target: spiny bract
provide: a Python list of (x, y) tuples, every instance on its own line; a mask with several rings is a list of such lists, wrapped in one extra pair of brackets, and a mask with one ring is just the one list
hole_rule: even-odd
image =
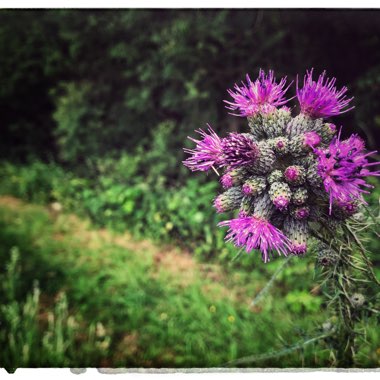
[(209, 126), (208, 131), (198, 130), (202, 140), (188, 138), (197, 144), (194, 149), (184, 149), (190, 156), (182, 163), (193, 171), (202, 171), (224, 169), (220, 182), (226, 191), (213, 200), (217, 213), (239, 210), (237, 217), (218, 224), (229, 227), (227, 239), (248, 252), (254, 249), (260, 249), (264, 262), (270, 261), (270, 253), (302, 255), (306, 253), (311, 222), (329, 226), (334, 226), (352, 216), (363, 201), (362, 195), (369, 186), (363, 178), (370, 175), (379, 176), (380, 172), (369, 172), (368, 167), (377, 163), (369, 163), (366, 158), (375, 152), (366, 153), (363, 141), (356, 134), (343, 141), (334, 124), (324, 121), (323, 118), (339, 115), (353, 108), (347, 108), (352, 99), (346, 97), (346, 86), (338, 91), (335, 86), (335, 78), (328, 79), (323, 72), (317, 81), (313, 80), (313, 69), (305, 74), (303, 87), (296, 90), (301, 112), (293, 118), (289, 108), (283, 105), (289, 101), (284, 97), (290, 85), (286, 86), (286, 77), (276, 82), (273, 71), (267, 75), (261, 69), (255, 82), (247, 76), (247, 82), (228, 91), (233, 101), (225, 101), (228, 109), (234, 111), (236, 116), (247, 117), (250, 132), (240, 133), (230, 133), (222, 139)]

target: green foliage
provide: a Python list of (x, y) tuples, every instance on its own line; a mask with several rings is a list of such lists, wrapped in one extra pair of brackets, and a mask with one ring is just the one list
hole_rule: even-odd
[(30, 165), (26, 166), (12, 164), (8, 162), (0, 162), (0, 192), (3, 194), (11, 194), (20, 198), (29, 200), (36, 203), (46, 203), (54, 199), (53, 191), (66, 181), (66, 175), (62, 168), (52, 163), (48, 164), (43, 163), (40, 161), (32, 161)]
[(227, 119), (222, 100), (226, 98), (226, 89), (242, 79), (247, 72), (255, 76), (260, 67), (274, 69), (278, 76), (288, 72), (293, 80), (296, 74), (312, 67), (319, 71), (327, 69), (328, 73), (338, 77), (339, 84), (347, 84), (356, 98), (356, 111), (345, 116), (344, 123), (346, 130), (361, 128), (372, 142), (378, 133), (378, 121), (376, 93), (379, 73), (379, 25), (376, 13), (344, 11), (266, 10), (102, 10), (68, 10), (22, 11), (2, 10), (0, 14), (0, 65), (2, 132), (0, 155), (15, 160), (36, 156), (45, 159), (53, 157), (61, 159), (75, 167), (85, 164), (87, 158), (114, 156), (126, 151), (132, 153), (142, 140), (146, 142), (157, 125), (170, 119), (175, 124), (176, 132), (170, 135), (171, 147), (167, 154), (176, 156), (185, 136), (207, 122), (212, 122), (218, 129), (231, 130), (243, 125), (239, 119)]
[(289, 305), (291, 311), (295, 313), (299, 313), (303, 311), (307, 313), (317, 313), (320, 308), (322, 301), (321, 297), (313, 297), (310, 293), (303, 291), (292, 291), (287, 294), (285, 298), (285, 302)]
[[(10, 207), (2, 205), (0, 209), (0, 261), (13, 263), (2, 279), (7, 296), (4, 308), (13, 305), (2, 339), (10, 334), (17, 334), (17, 344), (5, 350), (7, 366), (32, 365), (96, 366), (106, 363), (110, 366), (197, 367), (219, 366), (229, 361), (251, 353), (259, 353), (276, 343), (275, 334), (279, 334), (291, 344), (300, 338), (300, 332), (289, 331), (289, 321), (296, 318), (285, 302), (277, 302), (278, 294), (267, 300), (263, 310), (250, 310), (245, 299), (254, 295), (259, 284), (265, 284), (267, 275), (258, 273), (255, 282), (250, 281), (251, 274), (235, 268), (234, 275), (226, 275), (216, 266), (205, 268), (190, 260), (182, 270), (177, 270), (175, 262), (157, 263), (157, 257), (165, 257), (165, 251), (158, 251), (154, 248), (139, 250), (139, 245), (134, 243), (135, 252), (123, 247), (128, 243), (123, 236), (101, 240), (87, 225), (61, 214), (54, 220), (41, 208), (18, 205)], [(44, 300), (54, 298), (55, 302), (41, 305), (41, 298), (36, 291), (29, 296), (31, 279), (40, 281)], [(273, 366), (301, 365), (296, 354), (285, 361), (271, 361)], [(297, 321), (298, 329), (306, 329), (310, 322), (302, 318)], [(9, 253), (16, 244), (20, 249), (19, 261)], [(308, 350), (306, 364), (317, 365), (313, 355)], [(24, 346), (32, 353), (32, 357), (23, 356), (22, 351)], [(322, 322), (324, 317), (318, 312), (312, 320)], [(170, 254), (166, 260), (181, 259)], [(29, 314), (24, 313), (24, 296)], [(218, 276), (218, 281), (213, 281), (212, 273)], [(88, 351), (91, 343), (93, 351)]]
[[(0, 333), (0, 343), (2, 347), (0, 358), (0, 366), (11, 369), (21, 367), (64, 367), (76, 365), (90, 366), (101, 358), (103, 354), (99, 346), (100, 341), (95, 332), (93, 324), (86, 332), (80, 325), (76, 316), (70, 315), (66, 295), (61, 292), (55, 303), (48, 310), (41, 302), (41, 291), (36, 281), (32, 287), (32, 291), (28, 292), (25, 299), (21, 296), (20, 261), (20, 254), (17, 247), (12, 247), (10, 258), (3, 273), (0, 272), (0, 293), (2, 301), (0, 308), (0, 319), (2, 323)], [(103, 337), (102, 341), (106, 341)]]
[[(171, 124), (163, 124), (148, 146), (148, 152), (143, 151), (138, 155), (123, 154), (119, 159), (94, 160), (91, 165), (92, 171), (85, 177), (79, 177), (54, 164), (46, 164), (36, 161), (26, 167), (5, 163), (0, 164), (0, 194), (8, 194), (38, 203), (59, 202), (65, 210), (74, 211), (80, 215), (90, 217), (98, 226), (105, 226), (118, 231), (128, 230), (138, 238), (149, 237), (158, 242), (173, 242), (190, 250), (203, 259), (216, 257), (220, 260), (229, 260), (237, 253), (233, 244), (226, 244), (224, 240), (225, 230), (216, 227), (217, 223), (227, 217), (216, 214), (212, 206), (212, 202), (218, 191), (218, 185), (215, 181), (203, 183), (204, 179), (200, 176), (189, 179), (182, 185), (168, 182), (166, 173), (176, 170), (177, 163), (173, 160), (158, 160), (167, 149), (165, 136), (171, 133)], [(369, 231), (368, 248), (373, 254), (375, 265), (379, 259), (378, 251), (379, 243), (374, 232)], [(374, 214), (378, 209), (379, 190), (375, 190), (368, 199)], [(305, 269), (299, 267), (285, 269), (286, 275), (290, 277)], [(376, 185), (378, 180), (370, 180)], [(245, 265), (245, 261), (240, 261), (241, 265)]]
[[(31, 284), (36, 278), (47, 297), (55, 297), (64, 290), (68, 297), (70, 308), (64, 315), (74, 315), (88, 327), (87, 340), (95, 339), (97, 343), (93, 345), (103, 353), (105, 362), (112, 366), (217, 366), (244, 356), (260, 354), (294, 344), (308, 336), (312, 325), (320, 326), (327, 319), (322, 311), (321, 296), (309, 292), (313, 287), (313, 254), (304, 259), (294, 258), (280, 274), (271, 289), (254, 309), (249, 308), (249, 303), (283, 262), (279, 259), (266, 266), (262, 266), (259, 255), (245, 255), (236, 263), (229, 262), (237, 251), (223, 242), (223, 232), (216, 232), (214, 222), (203, 218), (216, 218), (209, 206), (209, 197), (215, 188), (202, 186), (195, 179), (184, 188), (157, 194), (151, 199), (144, 195), (135, 211), (129, 214), (117, 208), (135, 196), (120, 187), (121, 198), (108, 196), (102, 200), (104, 209), (98, 215), (112, 225), (118, 221), (143, 236), (148, 235), (190, 247), (194, 244), (204, 259), (214, 251), (219, 260), (227, 260), (225, 274), (214, 264), (204, 264), (195, 270), (190, 266), (184, 271), (171, 273), (169, 262), (157, 268), (157, 258), (165, 254), (140, 247), (138, 243), (132, 243), (133, 251), (124, 247), (130, 243), (119, 239), (117, 244), (69, 216), (35, 207), (0, 206), (0, 261), (10, 261), (9, 252), (16, 245), (23, 254), (16, 299), (23, 300), (28, 294)], [(56, 181), (52, 191), (64, 205), (64, 210), (71, 206), (74, 210), (89, 214), (90, 201), (99, 202), (96, 187), (85, 203), (84, 193), (88, 194), (91, 185), (73, 177), (68, 181)], [(258, 366), (329, 366), (328, 350), (315, 355), (316, 343), (305, 348), (302, 352), (303, 361), (300, 365), (299, 353), (291, 351), (284, 357), (259, 361)], [(368, 342), (359, 353), (358, 366), (376, 366), (376, 340)], [(58, 344), (55, 336), (61, 328), (65, 330), (64, 346), (71, 347), (68, 322), (60, 322), (63, 327), (51, 326), (50, 345)], [(41, 352), (41, 360), (71, 363), (71, 348), (67, 348), (58, 358)], [(92, 365), (102, 359), (94, 353), (88, 357)], [(186, 273), (193, 270), (199, 277), (187, 281)], [(106, 212), (112, 205), (120, 220), (112, 214), (106, 218)], [(107, 335), (96, 336), (100, 322)], [(128, 165), (128, 159), (124, 157), (123, 161), (134, 173), (138, 166)], [(369, 320), (367, 329), (373, 336), (373, 321)], [(224, 254), (214, 249), (218, 245), (229, 253)], [(212, 237), (210, 241), (204, 239), (208, 228)], [(86, 352), (84, 340), (77, 349)], [(18, 312), (20, 322), (24, 318), (21, 308)], [(145, 220), (145, 231), (137, 225)], [(140, 348), (127, 349), (125, 343)], [(37, 342), (46, 331), (45, 327), (38, 337)], [(73, 194), (78, 198), (62, 198)], [(176, 223), (183, 226), (176, 232)], [(189, 232), (188, 236), (183, 235), (182, 230)], [(167, 224), (175, 220), (172, 227)], [(112, 182), (109, 188), (116, 188)], [(255, 265), (261, 265), (258, 272)], [(280, 342), (275, 334), (282, 337)]]
[(107, 131), (100, 121), (102, 111), (98, 107), (94, 107), (91, 103), (91, 95), (93, 91), (91, 83), (79, 83), (71, 82), (69, 83), (62, 83), (60, 87), (61, 96), (57, 96), (56, 107), (53, 117), (57, 124), (54, 133), (57, 139), (57, 144), (59, 148), (60, 157), (63, 161), (72, 162), (83, 162), (86, 156), (102, 152), (102, 147), (106, 148)]
[[(257, 355), (285, 347), (289, 347), (310, 336), (310, 329), (325, 322), (326, 314), (320, 306), (320, 297), (307, 292), (313, 287), (312, 257), (291, 260), (286, 269), (291, 271), (291, 275), (279, 277), (265, 298), (254, 308), (249, 307), (250, 302), (282, 263), (280, 259), (258, 271), (253, 269), (260, 261), (259, 257), (249, 256), (250, 270), (228, 265), (226, 271), (216, 264), (200, 264), (178, 253), (131, 241), (127, 236), (97, 231), (84, 222), (65, 214), (51, 215), (41, 207), (0, 203), (0, 261), (11, 263), (1, 276), (3, 307), (10, 312), (6, 327), (0, 334), (2, 340), (14, 333), (16, 344), (5, 349), (6, 366), (28, 365), (174, 367), (213, 367), (249, 355)], [(256, 362), (254, 366), (287, 367), (329, 367), (330, 359), (325, 350), (319, 352), (316, 343), (296, 352), (290, 351), (285, 356)], [(359, 366), (376, 366), (376, 340), (367, 343), (360, 352)], [(368, 320), (368, 335), (376, 337), (377, 327), (373, 320)], [(36, 291), (30, 293), (30, 286), (36, 279), (40, 283), (41, 295)], [(30, 353), (30, 357), (23, 355), (23, 349)], [(295, 282), (301, 290), (294, 289)]]

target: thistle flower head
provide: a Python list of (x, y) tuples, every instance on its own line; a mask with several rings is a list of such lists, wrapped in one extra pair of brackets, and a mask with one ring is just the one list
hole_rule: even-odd
[(233, 241), (237, 247), (244, 247), (248, 253), (254, 249), (259, 249), (262, 253), (263, 262), (267, 262), (270, 260), (269, 251), (275, 250), (286, 256), (288, 252), (288, 248), (289, 242), (285, 235), (281, 231), (275, 227), (267, 220), (255, 217), (243, 217), (241, 218), (233, 219), (219, 223), (219, 226), (228, 226), (229, 230), (226, 239), (229, 241)]
[(228, 168), (224, 175), (222, 175), (220, 179), (220, 183), (222, 184), (223, 188), (228, 189), (234, 186), (235, 186), (239, 185), (245, 181), (247, 174), (244, 168), (240, 168), (236, 169), (231, 169), (230, 171)]
[(355, 214), (358, 210), (358, 204), (355, 202), (344, 202), (338, 201), (337, 203), (336, 201), (336, 206), (341, 210), (347, 214), (351, 215)]
[(327, 247), (322, 247), (319, 251), (317, 255), (317, 263), (322, 266), (325, 267), (332, 266), (336, 265), (339, 261), (339, 254), (336, 252)]
[(223, 187), (223, 188), (227, 189), (232, 187), (234, 183), (233, 180), (233, 175), (232, 177), (231, 173), (227, 172), (221, 177), (220, 181)]
[(271, 184), (275, 182), (282, 182), (284, 178), (282, 171), (277, 169), (277, 170), (272, 171), (267, 177), (268, 183)]
[(335, 86), (336, 78), (326, 78), (326, 72), (323, 72), (319, 77), (317, 81), (313, 81), (313, 69), (305, 74), (303, 88), (298, 88), (298, 77), (297, 80), (297, 97), (299, 101), (302, 113), (314, 118), (322, 118), (341, 114), (355, 108), (353, 107), (347, 108), (353, 98), (346, 98), (347, 87), (344, 87), (338, 91)]
[(293, 242), (291, 246), (291, 252), (296, 255), (302, 255), (306, 253), (307, 249), (307, 244), (303, 242), (301, 243), (297, 242)]
[(334, 201), (348, 203), (354, 200), (362, 200), (362, 193), (369, 193), (364, 188), (373, 187), (365, 182), (364, 176), (380, 176), (380, 171), (370, 172), (368, 167), (379, 163), (369, 163), (367, 157), (376, 152), (365, 153), (364, 148), (364, 142), (357, 135), (353, 135), (348, 139), (340, 141), (340, 133), (331, 143), (327, 149), (320, 149), (315, 151), (318, 159), (318, 173), (323, 180), (324, 188), (329, 195), (330, 203), (330, 213)]
[(351, 201), (347, 202), (337, 200), (339, 201), (334, 201), (332, 208), (332, 214), (337, 218), (341, 220), (344, 220), (358, 212), (359, 206), (358, 202), (356, 201)]
[(265, 114), (273, 112), (278, 107), (283, 105), (288, 101), (285, 97), (285, 94), (289, 86), (286, 88), (286, 77), (281, 79), (277, 84), (274, 77), (274, 72), (270, 70), (267, 76), (263, 70), (259, 70), (259, 76), (253, 83), (247, 73), (246, 78), (246, 83), (242, 82), (241, 88), (236, 83), (233, 90), (228, 90), (229, 95), (233, 98), (233, 102), (225, 100), (226, 108), (233, 111), (237, 111), (239, 113), (234, 115), (247, 117), (261, 113)]
[(239, 188), (235, 187), (232, 187), (223, 193), (217, 196), (214, 201), (214, 206), (217, 212), (218, 213), (222, 213), (233, 210), (233, 209), (238, 208), (240, 204), (243, 196)]
[(250, 135), (246, 134), (230, 133), (227, 137), (222, 140), (222, 147), (224, 156), (224, 160), (225, 164), (232, 168), (236, 167), (240, 167), (246, 165), (253, 164), (258, 157), (260, 153), (258, 145)]
[(266, 181), (265, 177), (261, 176), (253, 176), (246, 180), (242, 186), (242, 191), (244, 195), (256, 196), (260, 194), (261, 194), (261, 192), (265, 190), (267, 184)]
[(305, 187), (295, 188), (292, 194), (292, 203), (296, 205), (301, 205), (305, 203), (308, 199), (308, 191)]
[(290, 216), (288, 216), (285, 221), (284, 226), (284, 231), (286, 235), (290, 241), (290, 252), (296, 255), (301, 255), (306, 253), (307, 249), (308, 227), (307, 221), (305, 219), (301, 220), (296, 219)]
[(355, 308), (359, 308), (363, 306), (365, 304), (366, 300), (365, 296), (363, 294), (359, 293), (355, 293), (350, 297), (350, 301), (353, 307)]
[(292, 195), (291, 190), (288, 184), (283, 182), (275, 182), (271, 184), (269, 191), (269, 196), (273, 203), (276, 208), (281, 211), (286, 209), (290, 202), (291, 196)]
[(276, 155), (280, 156), (283, 155), (287, 154), (289, 149), (289, 140), (283, 136), (280, 136), (273, 139), (269, 142), (270, 147), (272, 148)]
[(184, 152), (191, 155), (182, 163), (186, 166), (193, 171), (206, 171), (215, 165), (219, 166), (223, 163), (222, 148), (222, 141), (213, 130), (210, 125), (208, 128), (208, 132), (206, 132), (201, 129), (195, 131), (200, 134), (202, 138), (201, 140), (197, 140), (191, 137), (188, 137), (190, 140), (196, 143), (195, 149), (190, 149), (184, 148)]
[(289, 109), (285, 106), (286, 78), (276, 82), (272, 70), (267, 76), (262, 70), (254, 83), (247, 75), (247, 82), (228, 91), (234, 101), (226, 101), (229, 109), (237, 112), (239, 116), (247, 116), (249, 133), (230, 133), (220, 139), (210, 127), (206, 132), (199, 130), (202, 140), (189, 139), (196, 143), (195, 149), (184, 149), (191, 156), (183, 163), (191, 169), (205, 171), (211, 168), (225, 170), (219, 181), (226, 191), (215, 198), (214, 205), (217, 213), (236, 210), (239, 217), (218, 224), (229, 227), (226, 239), (249, 251), (256, 249), (261, 250), (263, 261), (268, 262), (270, 251), (277, 251), (281, 254), (303, 255), (307, 253), (310, 221), (328, 234), (337, 229), (344, 220), (356, 216), (363, 195), (370, 186), (365, 180), (366, 176), (380, 176), (380, 171), (371, 172), (370, 167), (379, 163), (369, 163), (367, 158), (375, 152), (366, 153), (364, 141), (356, 135), (342, 141), (335, 125), (322, 119), (348, 111), (351, 99), (346, 98), (346, 87), (338, 91), (335, 86), (335, 78), (329, 79), (324, 72), (315, 82), (312, 77), (312, 70), (305, 75), (303, 88), (299, 89), (297, 84), (297, 96), (301, 106), (301, 113), (293, 117)]
[(290, 184), (295, 185), (299, 185), (304, 183), (306, 174), (305, 169), (301, 166), (297, 165), (293, 165), (288, 167), (287, 167), (284, 173), (284, 177), (286, 181)]
[(291, 213), (292, 217), (298, 220), (300, 220), (308, 218), (310, 214), (310, 208), (307, 206), (300, 206), (302, 207), (297, 207), (292, 210)]

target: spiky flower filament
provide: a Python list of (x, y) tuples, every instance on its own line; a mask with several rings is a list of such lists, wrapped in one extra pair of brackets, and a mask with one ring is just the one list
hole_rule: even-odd
[(190, 154), (190, 157), (183, 161), (183, 164), (193, 171), (206, 171), (210, 170), (214, 166), (219, 166), (223, 164), (222, 145), (222, 141), (213, 130), (209, 124), (207, 133), (201, 129), (195, 131), (200, 134), (202, 138), (201, 140), (197, 140), (191, 137), (187, 138), (196, 143), (195, 149), (190, 149), (184, 148), (184, 152)]
[(303, 88), (299, 89), (297, 76), (297, 97), (299, 101), (302, 113), (311, 117), (312, 118), (322, 118), (341, 114), (355, 108), (353, 107), (347, 108), (353, 98), (346, 98), (347, 87), (343, 87), (338, 91), (335, 86), (336, 78), (326, 78), (326, 72), (323, 72), (319, 77), (317, 81), (313, 81), (313, 69), (308, 71), (304, 78)]
[(223, 139), (221, 144), (223, 153), (224, 161), (224, 165), (228, 166), (232, 168), (244, 166), (249, 165), (253, 165), (259, 156), (260, 152), (258, 144), (251, 135), (247, 134), (230, 133), (227, 137)]
[(233, 98), (233, 102), (225, 100), (226, 107), (230, 110), (239, 112), (237, 114), (233, 113), (233, 115), (241, 116), (245, 117), (254, 115), (260, 113), (264, 113), (264, 114), (272, 112), (278, 107), (285, 104), (288, 100), (285, 98), (285, 94), (289, 87), (286, 87), (286, 78), (282, 78), (279, 83), (276, 83), (274, 76), (274, 72), (270, 70), (267, 76), (263, 70), (260, 70), (258, 79), (256, 81), (252, 82), (248, 74), (246, 76), (246, 83), (242, 82), (241, 88), (236, 83), (233, 90), (228, 90), (229, 95)]
[(259, 249), (262, 254), (263, 261), (266, 262), (270, 261), (269, 251), (276, 251), (286, 256), (288, 254), (289, 240), (282, 232), (271, 224), (268, 220), (254, 216), (252, 217), (243, 217), (226, 221), (219, 223), (219, 226), (228, 226), (229, 228), (226, 238), (227, 241), (232, 241), (238, 247), (244, 247), (248, 253), (254, 249)]

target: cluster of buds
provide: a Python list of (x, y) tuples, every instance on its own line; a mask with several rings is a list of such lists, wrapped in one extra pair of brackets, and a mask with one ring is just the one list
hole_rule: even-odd
[(365, 152), (364, 142), (356, 134), (343, 141), (335, 125), (323, 119), (352, 110), (349, 104), (352, 99), (346, 97), (347, 87), (338, 91), (335, 86), (335, 78), (329, 79), (324, 72), (317, 81), (313, 80), (313, 70), (306, 73), (301, 89), (297, 79), (296, 94), (300, 107), (300, 113), (293, 117), (290, 109), (284, 105), (289, 101), (285, 96), (288, 89), (286, 77), (276, 82), (273, 71), (268, 74), (260, 70), (259, 77), (253, 82), (247, 74), (246, 82), (235, 86), (233, 90), (227, 90), (233, 100), (225, 102), (234, 115), (247, 118), (249, 129), (246, 133), (228, 133), (226, 137), (220, 138), (209, 125), (207, 131), (199, 130), (200, 140), (189, 137), (197, 146), (193, 149), (184, 149), (190, 156), (182, 163), (193, 171), (224, 170), (220, 183), (226, 191), (215, 198), (214, 205), (218, 213), (237, 210), (236, 218), (222, 222), (220, 226), (229, 227), (226, 239), (249, 251), (256, 249), (261, 251), (264, 262), (269, 261), (272, 253), (301, 255), (306, 254), (311, 222), (332, 226), (354, 215), (359, 205), (364, 202), (362, 195), (369, 186), (364, 179), (367, 175), (378, 176), (380, 172), (370, 172), (368, 168), (377, 162), (369, 163), (367, 157), (375, 152)]

